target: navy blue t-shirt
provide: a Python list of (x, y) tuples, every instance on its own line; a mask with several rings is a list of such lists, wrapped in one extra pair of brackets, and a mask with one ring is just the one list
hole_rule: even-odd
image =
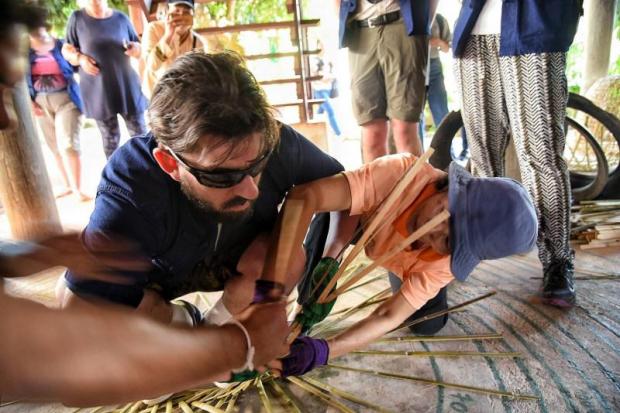
[(139, 42), (139, 39), (127, 15), (115, 10), (110, 17), (101, 19), (91, 17), (83, 10), (77, 10), (71, 15), (67, 24), (66, 35), (66, 42), (74, 46), (82, 53), (91, 57), (96, 61), (100, 71), (96, 76), (89, 75), (80, 67), (80, 86), (85, 115), (96, 120), (105, 120), (117, 114), (140, 114), (147, 108), (147, 101), (141, 90), (140, 80), (138, 75), (131, 65), (129, 56), (125, 55), (124, 41)]
[(78, 295), (94, 296), (120, 303), (136, 306), (141, 301), (144, 287), (159, 289), (164, 298), (172, 299), (193, 291), (222, 290), (221, 282), (234, 273), (239, 257), (249, 244), (259, 233), (271, 230), (277, 220), (278, 206), (293, 186), (336, 174), (344, 169), (339, 162), (325, 153), (289, 126), (282, 125), (280, 144), (270, 158), (259, 184), (260, 192), (251, 215), (243, 220), (220, 222), (195, 209), (181, 192), (179, 183), (168, 176), (157, 164), (152, 154), (157, 143), (151, 134), (132, 138), (115, 152), (104, 169), (98, 191), (94, 209), (83, 235), (84, 243), (89, 250), (96, 254), (108, 240), (120, 237), (137, 242), (143, 253), (150, 258), (154, 266), (151, 271), (123, 273), (133, 281), (130, 286), (87, 280), (68, 271), (66, 277), (69, 288)]

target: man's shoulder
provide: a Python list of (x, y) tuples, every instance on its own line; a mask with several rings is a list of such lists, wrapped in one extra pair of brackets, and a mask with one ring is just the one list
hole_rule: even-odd
[(127, 198), (137, 202), (143, 201), (150, 197), (157, 198), (159, 194), (164, 193), (167, 186), (167, 176), (161, 169), (154, 158), (152, 152), (156, 145), (155, 139), (150, 132), (145, 135), (133, 137), (115, 151), (104, 168), (98, 192), (104, 192), (109, 191), (124, 195)]

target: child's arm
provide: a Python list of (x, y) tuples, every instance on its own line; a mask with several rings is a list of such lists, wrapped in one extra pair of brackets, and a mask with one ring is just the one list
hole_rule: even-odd
[[(282, 252), (288, 250), (281, 245), (277, 245), (286, 233), (290, 236), (287, 241), (295, 248), (301, 247), (309, 225), (315, 213), (331, 211), (347, 211), (351, 206), (351, 194), (348, 182), (343, 174), (340, 174), (321, 179), (305, 184), (297, 186), (290, 191), (280, 214), (272, 243), (274, 247), (269, 250), (262, 279), (281, 282), (286, 279), (287, 270), (291, 265), (290, 261), (286, 268), (276, 266), (277, 260), (289, 258), (282, 256)], [(326, 251), (331, 255), (337, 255), (339, 249), (349, 241), (360, 217), (351, 217), (346, 213), (341, 213), (337, 219), (333, 220), (330, 226), (330, 237), (327, 242)], [(285, 228), (281, 228), (283, 222), (287, 222), (291, 217), (295, 217), (294, 221)], [(331, 234), (334, 225), (337, 230), (335, 234)]]
[(329, 358), (332, 359), (354, 350), (362, 348), (397, 327), (407, 319), (416, 309), (412, 307), (402, 294), (399, 292), (383, 303), (370, 315), (357, 323), (342, 333), (333, 338), (328, 340), (329, 348)]

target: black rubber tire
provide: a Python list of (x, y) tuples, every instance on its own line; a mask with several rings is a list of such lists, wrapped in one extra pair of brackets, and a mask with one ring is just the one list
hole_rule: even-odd
[(594, 199), (599, 196), (607, 184), (609, 173), (609, 168), (606, 156), (602, 148), (598, 142), (586, 128), (573, 119), (567, 116), (567, 124), (578, 131), (581, 136), (585, 138), (591, 148), (594, 152), (597, 160), (597, 171), (595, 176), (590, 175), (580, 174), (588, 177), (589, 179), (585, 185), (579, 183), (573, 178), (574, 172), (570, 172), (572, 197), (574, 202)]
[[(601, 193), (607, 184), (608, 176), (608, 164), (602, 148), (590, 133), (589, 131), (572, 119), (566, 118), (586, 139), (592, 148), (596, 155), (598, 164), (597, 174), (593, 178), (589, 175), (585, 182), (579, 181), (582, 185), (577, 186), (572, 184), (571, 178), (571, 189), (573, 200), (577, 201), (594, 199)], [(463, 126), (462, 117), (460, 111), (452, 111), (443, 120), (437, 129), (430, 146), (436, 150), (429, 160), (433, 166), (439, 169), (445, 170), (452, 161), (451, 154), (451, 147), (453, 138)]]
[[(597, 106), (588, 99), (580, 95), (573, 93), (569, 93), (568, 103), (567, 107), (573, 109), (583, 112), (598, 120), (614, 137), (618, 146), (618, 150), (620, 151), (620, 120), (614, 115)], [(613, 177), (620, 176), (620, 163), (612, 170), (610, 170), (610, 179)]]

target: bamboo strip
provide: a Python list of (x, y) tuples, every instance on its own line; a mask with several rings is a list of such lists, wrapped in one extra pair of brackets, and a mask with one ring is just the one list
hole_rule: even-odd
[(391, 288), (389, 287), (370, 297), (355, 307), (351, 308), (341, 315), (335, 319), (327, 320), (317, 325), (313, 329), (313, 334), (318, 334), (326, 330), (349, 317), (359, 311), (360, 311), (359, 306), (364, 304), (368, 302), (379, 298), (383, 295), (391, 293)]
[(194, 413), (192, 409), (190, 408), (188, 404), (182, 401), (181, 401), (178, 403), (179, 409), (180, 407), (183, 412), (184, 413)]
[(0, 408), (11, 405), (22, 402), (22, 400), (15, 400), (11, 401), (3, 403), (0, 404)]
[[(205, 403), (199, 402), (193, 402), (192, 405), (193, 406), (203, 411), (205, 411), (211, 413), (226, 413), (224, 412), (225, 411)], [(192, 412), (191, 408), (189, 411)]]
[(414, 242), (425, 235), (441, 223), (449, 218), (451, 214), (446, 210), (445, 210), (433, 218), (415, 231), (408, 237), (387, 253), (376, 259), (369, 265), (353, 276), (349, 281), (338, 288), (330, 295), (322, 301), (319, 298), (319, 302), (331, 301), (364, 276), (369, 273), (377, 267), (382, 265), (391, 259)]
[(118, 409), (118, 413), (124, 413), (128, 412), (128, 411), (135, 402), (131, 402), (129, 403), (128, 403), (119, 410)]
[(292, 252), (294, 247), (293, 242), (298, 228), (300, 224), (300, 219), (304, 209), (304, 201), (291, 199), (286, 201), (285, 209), (287, 210), (281, 223), (279, 236), (276, 247), (276, 259), (274, 271), (274, 280), (286, 286), (286, 280), (290, 261), (292, 257)]
[(342, 294), (347, 293), (348, 293), (362, 287), (382, 279), (386, 279), (384, 275), (380, 275), (378, 276), (377, 276), (354, 286), (350, 288)]
[(527, 395), (502, 391), (493, 389), (489, 389), (453, 383), (435, 381), (435, 380), (428, 379), (385, 372), (354, 368), (345, 366), (328, 364), (328, 367), (362, 373), (370, 374), (376, 376), (423, 383), (448, 388), (452, 388), (477, 393), (514, 399), (531, 400), (539, 400), (539, 397), (531, 395)]
[(220, 408), (226, 403), (229, 398), (229, 395), (218, 400), (214, 407), (219, 408)]
[(408, 323), (393, 330), (390, 332), (398, 331), (420, 323), (455, 311), (460, 309), (492, 296), (497, 292), (493, 291), (478, 297), (441, 311), (430, 314), (421, 318)]
[(378, 209), (374, 217), (370, 220), (366, 229), (361, 236), (359, 240), (348, 255), (344, 259), (339, 269), (320, 296), (318, 302), (323, 302), (332, 289), (334, 287), (344, 271), (364, 248), (366, 244), (376, 232), (376, 228), (381, 224), (385, 216), (402, 194), (403, 190), (410, 184), (422, 167), (430, 157), (434, 150), (430, 147), (409, 169), (402, 179), (392, 190)]
[(172, 413), (172, 410), (173, 406), (171, 401), (169, 400), (166, 402), (165, 413)]
[(262, 403), (267, 413), (272, 413), (272, 406), (263, 384), (262, 381), (257, 379), (255, 385), (257, 389)]
[(363, 350), (361, 351), (353, 351), (352, 354), (367, 355), (392, 356), (425, 357), (452, 357), (473, 356), (497, 358), (517, 358), (522, 357), (521, 353), (515, 352), (483, 352), (461, 351), (392, 351), (370, 350)]
[(330, 313), (328, 317), (329, 317), (341, 314), (346, 312), (352, 309), (358, 309), (360, 310), (364, 308), (368, 307), (372, 305), (381, 303), (387, 300), (390, 297), (385, 297), (368, 302), (359, 306), (354, 306), (342, 309), (336, 312)]
[(208, 395), (208, 394), (216, 392), (219, 389), (215, 387), (211, 387), (211, 388), (196, 392), (193, 396), (186, 400), (185, 399), (186, 403), (190, 404), (194, 401), (196, 401)]
[(155, 405), (151, 408), (150, 413), (156, 413), (158, 411), (159, 407), (159, 405)]
[(354, 411), (334, 398), (334, 397), (328, 394), (323, 392), (316, 388), (304, 382), (296, 377), (287, 377), (287, 380), (308, 392), (319, 398), (331, 406), (344, 413), (355, 413)]
[(233, 412), (234, 406), (235, 408), (236, 401), (238, 397), (238, 394), (239, 393), (231, 395), (228, 404), (226, 408), (225, 413), (229, 413)]
[(360, 405), (382, 413), (391, 413), (390, 411), (380, 406), (375, 405), (352, 394), (340, 389), (330, 385), (308, 377), (301, 377), (301, 379), (309, 384), (314, 386), (329, 393), (333, 393), (340, 397)]
[(378, 342), (422, 342), (420, 341), (429, 342), (438, 342), (457, 341), (480, 340), (487, 340), (504, 339), (501, 333), (497, 333), (495, 334), (469, 335), (441, 336), (408, 336), (394, 337), (384, 338), (377, 341)]
[(275, 380), (271, 380), (269, 383), (277, 397), (282, 400), (285, 408), (287, 412), (298, 413), (303, 413), (293, 400), (287, 393)]
[(131, 408), (128, 412), (129, 413), (137, 413), (139, 408), (142, 407), (143, 403), (142, 401), (138, 401), (133, 404)]

